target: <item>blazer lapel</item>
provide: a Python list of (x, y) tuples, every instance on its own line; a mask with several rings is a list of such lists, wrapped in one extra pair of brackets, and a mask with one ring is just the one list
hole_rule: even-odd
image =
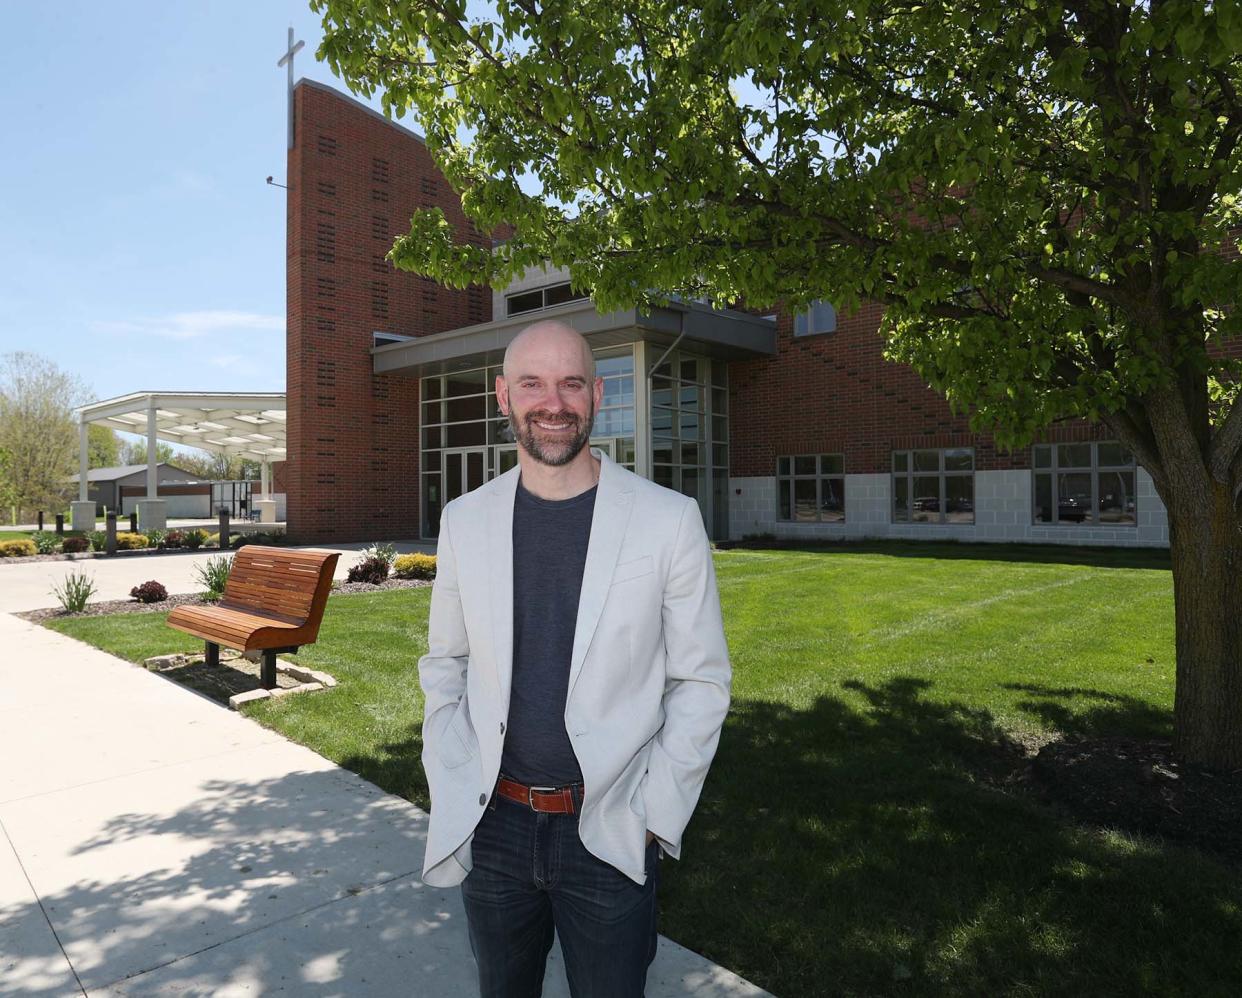
[(502, 708), (507, 712), (512, 677), (513, 637), (513, 558), (512, 535), (513, 511), (519, 470), (516, 466), (487, 485), (490, 491), (487, 513), (487, 553), (490, 564), (489, 577), (492, 636), (496, 683)]
[(633, 491), (624, 487), (624, 479), (616, 465), (602, 452), (592, 451), (600, 457), (601, 466), (578, 608), (568, 690), (571, 696), (604, 606), (632, 508)]

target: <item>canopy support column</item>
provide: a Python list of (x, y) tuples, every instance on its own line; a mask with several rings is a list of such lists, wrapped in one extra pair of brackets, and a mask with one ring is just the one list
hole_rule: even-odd
[(89, 424), (84, 415), (80, 415), (79, 434), (79, 494), (78, 501), (71, 503), (71, 528), (75, 531), (92, 531), (95, 525), (95, 502), (88, 500), (89, 492), (88, 474), (89, 466)]
[(147, 408), (147, 450), (146, 497), (137, 503), (137, 508), (140, 530), (166, 529), (165, 501), (158, 498), (158, 481), (157, 438), (158, 430), (156, 401), (150, 397)]

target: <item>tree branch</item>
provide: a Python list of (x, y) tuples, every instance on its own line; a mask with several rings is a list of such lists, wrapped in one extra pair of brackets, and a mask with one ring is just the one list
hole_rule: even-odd
[(1152, 478), (1161, 497), (1166, 494), (1167, 478), (1163, 463), (1160, 458), (1155, 436), (1144, 413), (1131, 405), (1124, 410), (1102, 414), (1101, 420), (1134, 454), (1139, 463)]
[(1242, 453), (1242, 392), (1239, 392), (1224, 420), (1211, 440), (1208, 457), (1208, 471), (1214, 479), (1223, 484), (1231, 482), (1233, 466)]

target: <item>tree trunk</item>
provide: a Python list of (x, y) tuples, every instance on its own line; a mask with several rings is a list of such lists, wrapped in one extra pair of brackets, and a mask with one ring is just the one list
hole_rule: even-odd
[(1206, 490), (1175, 490), (1169, 510), (1176, 625), (1176, 685), (1174, 718), (1175, 752), (1186, 760), (1222, 770), (1242, 770), (1242, 528), (1230, 488), (1211, 481)]

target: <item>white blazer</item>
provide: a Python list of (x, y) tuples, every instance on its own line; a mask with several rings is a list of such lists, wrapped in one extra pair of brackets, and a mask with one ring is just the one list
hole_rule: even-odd
[[(601, 466), (577, 616), (564, 721), (584, 778), (584, 798), (578, 829), (585, 848), (640, 884), (645, 883), (645, 832), (651, 829), (667, 854), (680, 859), (681, 838), (699, 797), (729, 705), (731, 674), (709, 544), (697, 502), (627, 471), (593, 448)], [(422, 760), (432, 797), (423, 878), (430, 886), (447, 887), (461, 882), (471, 869), (471, 837), (492, 795), (498, 776), (511, 687), (513, 606), (512, 521), (518, 467), (446, 505), (440, 523), (437, 572), (431, 603), (427, 654), (418, 663), (425, 698)]]

